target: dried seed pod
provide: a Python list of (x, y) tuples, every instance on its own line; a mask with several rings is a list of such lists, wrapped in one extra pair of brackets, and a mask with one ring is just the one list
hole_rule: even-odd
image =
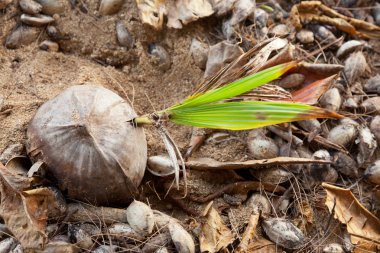
[(337, 64), (329, 64), (317, 63), (317, 64), (305, 62), (302, 62), (298, 65), (307, 71), (308, 72), (314, 73), (319, 75), (323, 75), (327, 76), (336, 74), (340, 72), (344, 67), (344, 66)]
[(305, 29), (301, 29), (296, 35), (297, 40), (304, 44), (312, 43), (314, 40), (314, 33), (312, 31)]
[(169, 244), (171, 240), (171, 236), (170, 235), (168, 232), (161, 232), (155, 236), (152, 237), (147, 240), (142, 249), (142, 252), (145, 253), (154, 253), (161, 248)]
[(126, 211), (127, 213), (127, 218), (128, 222), (133, 229), (138, 233), (142, 235), (148, 235), (152, 233), (155, 221), (153, 212), (151, 208), (149, 206), (142, 202), (134, 200), (128, 207)]
[(31, 14), (34, 15), (40, 13), (42, 10), (42, 5), (33, 0), (20, 0), (19, 3), (21, 10), (25, 13)]
[(369, 112), (371, 113), (376, 112), (380, 112), (380, 97), (376, 96), (378, 97), (372, 97), (367, 99), (361, 104), (361, 108), (363, 108), (367, 113)]
[(364, 178), (365, 178), (372, 183), (378, 185), (380, 185), (380, 160), (378, 160), (372, 164), (365, 170), (364, 174)]
[(364, 86), (364, 90), (367, 92), (371, 93), (372, 92), (379, 94), (380, 94), (380, 75), (378, 74), (375, 76), (370, 78)]
[(360, 166), (366, 166), (367, 163), (372, 161), (370, 161), (377, 147), (377, 143), (375, 138), (368, 127), (364, 126), (359, 128), (359, 134), (358, 132), (359, 140), (359, 153), (357, 157), (357, 161)]
[(179, 223), (175, 222), (171, 222), (168, 226), (169, 232), (173, 242), (177, 251), (177, 252), (186, 253), (194, 253), (195, 251), (195, 246), (193, 238), (191, 236)]
[(178, 220), (164, 213), (157, 210), (153, 210), (155, 223), (159, 230), (166, 228), (170, 222), (179, 222)]
[(321, 97), (319, 101), (322, 106), (323, 107), (329, 110), (337, 112), (338, 111), (339, 111), (342, 101), (342, 99), (338, 89), (337, 88), (334, 88), (330, 89)]
[(35, 26), (44, 26), (55, 21), (51, 16), (45, 15), (40, 14), (33, 16), (26, 14), (22, 14), (20, 18), (21, 22), (22, 22), (28, 25)]
[(116, 252), (116, 251), (118, 248), (118, 246), (114, 245), (110, 246), (112, 245), (102, 245), (100, 246), (91, 252), (94, 253), (112, 253)]
[(303, 146), (300, 146), (296, 148), (297, 154), (298, 152), (299, 157), (304, 158), (310, 158), (312, 157), (312, 153), (311, 152), (307, 147)]
[(341, 124), (337, 126), (333, 128), (332, 128), (328, 134), (327, 139), (332, 142), (339, 145), (343, 146), (347, 146), (356, 138), (357, 134), (357, 129), (355, 125), (351, 124)]
[(47, 15), (59, 14), (65, 11), (65, 10), (68, 6), (67, 5), (68, 3), (64, 0), (36, 0), (42, 7), (42, 13), (49, 14)]
[(126, 122), (136, 117), (135, 112), (121, 97), (109, 90), (98, 86), (85, 85), (71, 87), (61, 93), (41, 106), (30, 123), (27, 132), (29, 143), (28, 152), (33, 159), (40, 158), (47, 164), (49, 171), (57, 182), (61, 190), (66, 192), (70, 198), (78, 199), (99, 205), (128, 203), (137, 192), (137, 187), (140, 183), (144, 174), (147, 156), (147, 151), (145, 135), (143, 129), (134, 127)]
[(99, 13), (101, 16), (110, 15), (117, 13), (120, 10), (124, 3), (124, 0), (101, 0), (100, 6), (99, 9)]
[[(308, 183), (307, 187), (311, 188), (312, 187), (313, 187), (321, 182), (328, 182), (335, 183), (338, 178), (338, 176), (337, 171), (328, 164), (312, 164), (308, 166), (305, 174), (307, 178)], [(324, 160), (331, 161), (331, 156), (327, 150), (317, 150), (312, 156), (313, 159), (318, 160)]]
[(147, 162), (148, 166), (148, 170), (153, 174), (157, 176), (167, 176), (173, 174), (175, 169), (171, 160), (168, 156), (162, 155), (156, 155), (158, 156), (153, 156), (149, 157)]
[(288, 26), (284, 24), (279, 24), (277, 25), (270, 30), (270, 33), (275, 36), (278, 37), (280, 37), (288, 35), (290, 32), (289, 26)]
[(37, 28), (25, 26), (20, 26), (10, 33), (7, 37), (5, 43), (5, 47), (10, 49), (14, 49), (19, 48), (22, 46), (25, 46), (30, 44), (36, 40), (39, 34), (40, 30)]
[(148, 53), (153, 56), (153, 59), (154, 63), (158, 65), (158, 68), (164, 71), (169, 69), (171, 65), (171, 61), (169, 53), (161, 46), (153, 43), (148, 45)]
[(268, 199), (268, 198), (258, 193), (253, 193), (248, 199), (245, 204), (248, 207), (252, 208), (253, 213), (257, 213), (270, 214), (272, 209), (271, 204)]
[(352, 178), (357, 178), (358, 176), (358, 168), (357, 164), (354, 159), (353, 159), (349, 156), (341, 152), (337, 152), (334, 156), (333, 159), (334, 165), (333, 165), (336, 170), (343, 174)]
[(17, 245), (17, 240), (15, 238), (11, 237), (5, 239), (1, 241), (0, 242), (0, 252), (9, 252), (14, 249)]
[(47, 26), (46, 30), (48, 35), (51, 39), (56, 41), (57, 40), (66, 40), (70, 38), (68, 35), (62, 35), (60, 32), (55, 26), (50, 25), (48, 26)]
[(368, 68), (367, 62), (365, 57), (361, 51), (360, 51), (352, 53), (347, 59), (346, 59), (344, 67), (344, 72), (349, 82), (352, 83), (365, 73)]
[(336, 54), (337, 58), (342, 58), (348, 55), (353, 52), (359, 48), (361, 48), (364, 44), (363, 42), (355, 40), (350, 40), (341, 45)]
[(194, 61), (195, 65), (199, 67), (200, 69), (205, 70), (208, 56), (208, 50), (209, 52), (208, 45), (204, 43), (203, 43), (195, 38), (193, 38), (191, 44), (190, 48), (190, 52)]
[[(380, 115), (378, 115), (374, 117), (371, 122), (370, 127), (371, 132), (373, 133), (376, 138), (379, 145), (380, 145)], [(1, 158), (0, 160), (1, 162)]]
[(133, 48), (134, 44), (134, 39), (133, 37), (124, 24), (124, 22), (120, 20), (119, 20), (117, 21), (116, 22), (116, 33), (118, 42), (120, 45), (129, 49)]
[(271, 218), (263, 221), (262, 224), (265, 232), (271, 241), (287, 249), (296, 249), (302, 246), (304, 242), (305, 238), (301, 230), (299, 229), (289, 221), (285, 219), (281, 218)]
[(59, 44), (55, 42), (47, 40), (44, 40), (44, 41), (40, 43), (39, 48), (42, 50), (50, 52), (58, 52), (59, 50)]
[(24, 145), (20, 143), (10, 144), (1, 154), (0, 157), (0, 161), (2, 164), (6, 164), (11, 158), (16, 156), (20, 156), (24, 150)]
[(69, 224), (68, 229), (68, 234), (69, 240), (73, 243), (78, 247), (84, 249), (91, 249), (94, 243), (92, 240), (90, 235), (78, 225)]
[(332, 243), (330, 244), (329, 244), (323, 248), (323, 253), (345, 253), (345, 252), (342, 245), (341, 245), (337, 243)]
[(297, 87), (303, 83), (305, 79), (305, 76), (302, 74), (296, 73), (292, 73), (294, 74), (290, 74), (285, 77), (277, 82), (275, 83), (281, 87), (286, 88), (293, 88)]
[(279, 153), (279, 149), (275, 142), (271, 139), (267, 137), (263, 134), (261, 130), (251, 130), (248, 137), (247, 142), (248, 148), (251, 154), (254, 159), (265, 159), (277, 157)]
[(53, 253), (62, 252), (69, 253), (73, 253), (77, 252), (78, 249), (77, 248), (74, 244), (69, 243), (65, 241), (57, 240), (52, 240), (46, 244), (46, 245), (43, 252), (46, 253)]
[(129, 224), (123, 223), (115, 223), (108, 228), (108, 233), (109, 231), (110, 236), (115, 237), (115, 238), (124, 240), (125, 236), (127, 238), (138, 240), (141, 241), (145, 239), (145, 237), (136, 232)]
[(0, 10), (4, 9), (5, 8), (14, 1), (12, 0), (0, 0)]

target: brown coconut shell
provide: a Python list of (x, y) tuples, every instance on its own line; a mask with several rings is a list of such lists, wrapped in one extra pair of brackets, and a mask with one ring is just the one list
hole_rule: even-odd
[(128, 121), (137, 115), (129, 104), (114, 92), (101, 87), (89, 85), (71, 86), (61, 93), (41, 106), (30, 123), (27, 131), (28, 141), (28, 154), (35, 159), (42, 159), (47, 164), (49, 173), (58, 186), (68, 197), (98, 205), (121, 205), (127, 203), (137, 195), (137, 189), (143, 177), (147, 159), (147, 145), (145, 135), (142, 128), (132, 126)]

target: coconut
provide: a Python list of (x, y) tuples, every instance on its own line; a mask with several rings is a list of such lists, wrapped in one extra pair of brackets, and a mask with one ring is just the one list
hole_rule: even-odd
[(98, 205), (119, 205), (130, 202), (137, 193), (137, 188), (141, 182), (145, 170), (147, 157), (147, 144), (143, 129), (133, 126), (129, 121), (137, 116), (129, 104), (116, 94), (111, 91), (101, 87), (90, 85), (71, 86), (61, 93), (41, 106), (30, 123), (27, 130), (28, 142), (27, 150), (32, 159), (41, 159), (47, 164), (50, 177), (68, 197)]

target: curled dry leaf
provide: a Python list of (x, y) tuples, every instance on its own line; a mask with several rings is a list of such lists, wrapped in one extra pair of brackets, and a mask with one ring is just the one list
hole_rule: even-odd
[(208, 205), (208, 210), (205, 210), (206, 215), (206, 221), (202, 224), (200, 238), (199, 236), (200, 248), (201, 252), (207, 251), (211, 253), (216, 252), (226, 247), (234, 241), (234, 237), (231, 231), (224, 223), (224, 222), (218, 213), (212, 206)]
[(380, 27), (364, 21), (362, 20), (352, 18), (345, 16), (330, 8), (323, 4), (319, 1), (305, 1), (293, 6), (290, 15), (293, 26), (297, 29), (301, 29), (304, 24), (312, 22), (322, 23), (328, 25), (333, 26), (342, 31), (350, 34), (365, 38), (380, 38)]
[(334, 218), (338, 219), (341, 223), (345, 224), (348, 232), (351, 236), (351, 241), (356, 247), (355, 252), (361, 252), (358, 250), (367, 250), (371, 252), (376, 252), (376, 250), (380, 248), (380, 220), (365, 208), (355, 197), (350, 190), (325, 183), (321, 184), (325, 188), (327, 195), (325, 203), (330, 212), (334, 214)]
[(21, 176), (14, 171), (9, 170), (0, 163), (0, 172), (1, 176), (0, 187), (1, 195), (0, 214), (9, 229), (25, 249), (40, 249), (44, 244), (46, 240), (45, 230), (47, 215), (47, 206), (45, 201), (41, 207), (38, 207), (40, 214), (34, 213), (33, 207), (37, 204), (30, 199), (32, 202), (24, 201), (28, 198), (22, 197), (22, 191), (29, 188), (33, 179)]
[(189, 1), (185, 0), (175, 1), (175, 2), (160, 0), (136, 0), (142, 22), (150, 25), (156, 29), (160, 30), (163, 26), (164, 16), (166, 14), (168, 19), (167, 24), (168, 27), (180, 29), (184, 25), (197, 20), (200, 18), (209, 16), (214, 13), (213, 9), (209, 1), (205, 0), (191, 0)]
[(250, 217), (248, 224), (243, 234), (241, 241), (236, 250), (236, 252), (247, 252), (249, 245), (255, 235), (256, 231), (256, 227), (257, 227), (260, 215), (258, 214), (251, 214)]

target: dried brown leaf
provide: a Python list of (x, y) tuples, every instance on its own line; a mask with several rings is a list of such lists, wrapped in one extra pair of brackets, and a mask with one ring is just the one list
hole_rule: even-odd
[(207, 251), (211, 253), (216, 252), (226, 247), (232, 243), (234, 239), (234, 237), (231, 231), (224, 223), (224, 222), (218, 213), (213, 207), (209, 207), (206, 211), (206, 221), (202, 225), (201, 232), (199, 238), (200, 244), (200, 248), (201, 252)]
[(354, 252), (360, 252), (363, 250), (373, 252), (380, 249), (380, 220), (370, 212), (360, 203), (349, 189), (346, 189), (325, 183), (321, 184), (325, 188), (327, 195), (325, 203), (331, 213), (334, 213), (334, 217), (342, 223), (346, 225), (348, 233), (351, 235), (351, 241), (357, 248)]
[(248, 224), (244, 232), (241, 240), (239, 245), (236, 250), (236, 252), (247, 252), (248, 248), (254, 237), (256, 233), (256, 227), (257, 227), (260, 215), (258, 214), (251, 214), (250, 217)]
[(6, 225), (25, 249), (38, 249), (42, 248), (46, 240), (45, 229), (45, 224), (46, 220), (38, 220), (33, 218), (29, 212), (30, 206), (28, 202), (25, 202), (21, 195), (21, 191), (30, 187), (30, 183), (32, 179), (21, 176), (14, 172), (9, 170), (0, 163), (0, 172), (1, 176), (0, 185), (1, 196), (0, 213), (1, 216), (4, 220)]

